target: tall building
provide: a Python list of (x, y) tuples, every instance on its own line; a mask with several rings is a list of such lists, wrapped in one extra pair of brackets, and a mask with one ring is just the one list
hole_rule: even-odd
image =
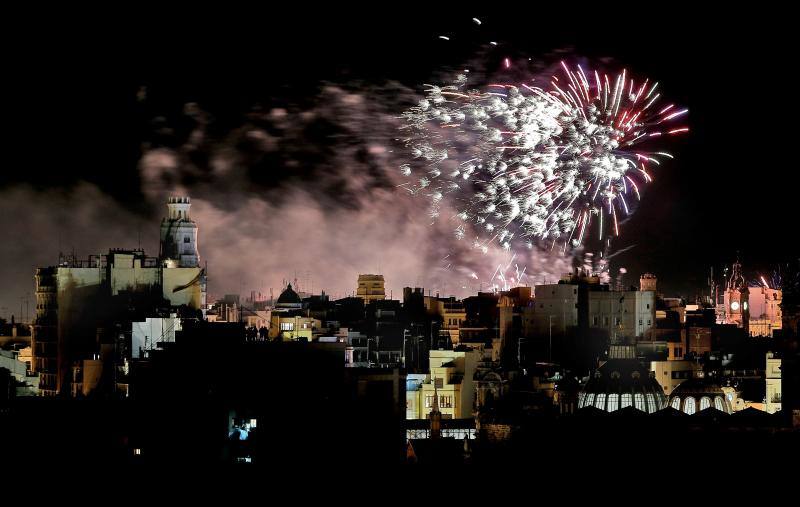
[(365, 305), (373, 301), (385, 299), (385, 283), (383, 275), (367, 274), (359, 274), (358, 281), (357, 296), (363, 300)]
[(189, 268), (199, 266), (199, 257), (197, 243), (197, 235), (198, 229), (196, 223), (190, 217), (190, 209), (191, 205), (189, 197), (170, 197), (167, 204), (168, 210), (168, 215), (164, 217), (161, 224), (160, 245), (160, 258), (170, 267), (184, 267)]
[[(173, 310), (182, 315), (200, 316), (205, 303), (205, 273), (198, 265), (196, 246), (197, 227), (188, 217), (189, 198), (170, 198), (168, 203), (169, 215), (161, 225), (162, 258), (148, 257), (142, 249), (111, 249), (108, 254), (94, 255), (82, 260), (73, 255), (61, 257), (57, 266), (38, 268), (35, 275), (37, 304), (32, 336), (32, 369), (39, 374), (41, 395), (52, 396), (73, 392), (76, 388), (69, 383), (83, 384), (74, 374), (86, 371), (83, 362), (108, 357), (109, 349), (116, 360), (130, 358), (132, 351), (132, 322)], [(180, 241), (183, 248), (173, 248)]]
[(738, 260), (733, 264), (730, 277), (726, 278), (726, 286), (724, 294), (724, 306), (722, 310), (722, 315), (717, 317), (722, 323), (729, 324), (735, 324), (739, 327), (745, 329), (745, 332), (749, 332), (750, 307), (749, 304), (749, 288), (742, 271), (741, 265)]

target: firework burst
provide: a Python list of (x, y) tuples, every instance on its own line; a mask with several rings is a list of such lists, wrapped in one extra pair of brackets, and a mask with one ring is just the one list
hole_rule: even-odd
[(670, 154), (642, 149), (658, 137), (684, 134), (689, 128), (679, 123), (688, 110), (659, 105), (658, 83), (637, 82), (623, 71), (614, 78), (595, 72), (585, 72), (581, 66), (572, 69), (562, 62), (559, 73), (552, 75), (546, 89), (529, 83), (514, 84), (492, 83), (482, 89), (469, 89), (466, 75), (461, 75), (449, 86), (427, 86), (425, 98), (404, 113), (404, 141), (413, 159), (399, 169), (407, 181), (401, 186), (413, 194), (430, 199), (430, 216), (436, 219), (444, 209), (455, 209), (455, 236), (463, 240), (469, 231), (477, 231), (473, 246), (485, 251), (493, 241), (509, 251), (520, 245), (533, 249), (534, 244), (565, 249), (582, 245), (590, 234), (600, 239), (619, 235), (621, 219), (631, 213), (633, 200), (639, 200), (641, 187), (652, 180), (650, 167)]

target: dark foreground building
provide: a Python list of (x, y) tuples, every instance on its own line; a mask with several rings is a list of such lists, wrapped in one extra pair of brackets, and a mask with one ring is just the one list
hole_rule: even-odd
[(48, 462), (52, 464), (107, 463), (179, 464), (190, 465), (230, 463), (247, 463), (304, 470), (353, 461), (390, 464), (404, 462), (406, 453), (403, 420), (405, 413), (405, 374), (400, 370), (344, 368), (344, 344), (277, 343), (245, 340), (243, 326), (200, 323), (186, 327), (176, 342), (152, 355), (151, 359), (131, 364), (129, 398), (70, 400), (35, 398), (8, 401), (0, 414), (0, 433), (6, 437), (4, 451), (19, 464)]

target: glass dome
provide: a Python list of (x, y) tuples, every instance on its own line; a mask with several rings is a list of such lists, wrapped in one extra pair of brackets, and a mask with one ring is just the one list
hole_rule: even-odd
[(690, 415), (709, 408), (714, 408), (728, 414), (732, 413), (732, 409), (730, 404), (721, 388), (715, 383), (699, 378), (693, 378), (682, 382), (679, 386), (674, 389), (669, 398), (668, 405), (685, 413)]

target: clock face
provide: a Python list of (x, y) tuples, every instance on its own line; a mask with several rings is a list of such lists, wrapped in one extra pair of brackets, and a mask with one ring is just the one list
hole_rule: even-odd
[(739, 302), (737, 301), (733, 301), (730, 306), (731, 308), (731, 310), (736, 311), (739, 309)]

